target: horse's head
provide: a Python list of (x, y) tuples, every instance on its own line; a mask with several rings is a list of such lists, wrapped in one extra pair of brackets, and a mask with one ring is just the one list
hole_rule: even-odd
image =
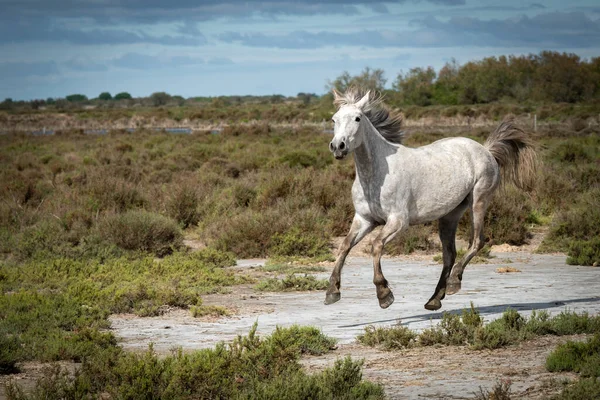
[(332, 120), (334, 124), (334, 137), (328, 146), (336, 159), (341, 159), (361, 145), (363, 132), (362, 125), (367, 119), (364, 112), (365, 107), (369, 101), (370, 92), (368, 92), (358, 101), (352, 104), (348, 104), (342, 96), (335, 90), (333, 90), (334, 98), (334, 103), (340, 104), (338, 111), (333, 115)]

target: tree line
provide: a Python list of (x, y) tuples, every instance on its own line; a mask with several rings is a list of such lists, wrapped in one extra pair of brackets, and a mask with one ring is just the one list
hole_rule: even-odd
[[(352, 85), (385, 92), (387, 103), (395, 106), (408, 105), (426, 106), (435, 105), (482, 104), (496, 102), (531, 103), (571, 103), (597, 101), (600, 97), (600, 57), (594, 57), (588, 60), (582, 59), (577, 54), (543, 51), (537, 54), (490, 57), (460, 65), (454, 60), (447, 62), (438, 72), (432, 67), (415, 67), (406, 72), (398, 73), (390, 88), (386, 88), (387, 79), (383, 70), (366, 67), (358, 76), (345, 72), (333, 80), (327, 81), (325, 88), (329, 93), (334, 88), (342, 92)], [(134, 98), (127, 92), (121, 92), (113, 96), (108, 92), (101, 92), (97, 98), (91, 99), (82, 94), (73, 94), (57, 99), (52, 98), (27, 101), (14, 101), (9, 98), (0, 103), (0, 109), (37, 109), (48, 106), (59, 109), (67, 109), (87, 105), (104, 107), (155, 106), (180, 106), (210, 104), (214, 106), (240, 105), (246, 103), (275, 104), (294, 100), (305, 106), (312, 104), (323, 104), (328, 98), (328, 93), (321, 96), (313, 93), (299, 93), (295, 96), (288, 97), (278, 94), (266, 96), (230, 96), (185, 98), (163, 92), (156, 92), (147, 97)]]
[(420, 106), (439, 105), (478, 104), (502, 101), (547, 103), (560, 102), (572, 103), (593, 101), (600, 99), (600, 56), (586, 60), (582, 59), (576, 54), (542, 51), (541, 53), (517, 56), (512, 55), (508, 56), (490, 57), (460, 65), (454, 60), (448, 62), (437, 72), (431, 67), (424, 68), (420, 67), (413, 68), (406, 72), (400, 72), (392, 84), (392, 90), (385, 90), (386, 81), (383, 70), (366, 68), (358, 76), (352, 76), (346, 72), (327, 85), (328, 89), (335, 88), (342, 91), (350, 86), (356, 85), (387, 92), (387, 101), (399, 105), (416, 105)]

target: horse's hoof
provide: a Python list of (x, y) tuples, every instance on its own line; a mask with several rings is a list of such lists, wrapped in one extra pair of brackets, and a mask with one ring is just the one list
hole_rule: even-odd
[(382, 298), (379, 298), (379, 303), (381, 308), (384, 309), (388, 308), (394, 301), (394, 297), (392, 292), (388, 290), (389, 293)]
[(341, 293), (339, 292), (335, 293), (327, 293), (326, 296), (324, 303), (326, 305), (332, 304), (340, 300), (341, 296)]
[(432, 298), (434, 299), (430, 299), (424, 306), (424, 308), (431, 311), (435, 311), (441, 308), (442, 305), (440, 300), (436, 298)]
[(450, 295), (452, 295), (460, 291), (461, 287), (461, 282), (458, 280), (454, 281), (456, 282), (448, 282), (446, 287), (445, 294)]

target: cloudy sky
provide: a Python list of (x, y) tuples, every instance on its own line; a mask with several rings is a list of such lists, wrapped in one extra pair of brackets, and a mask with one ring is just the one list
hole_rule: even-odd
[(365, 66), (384, 69), (389, 87), (399, 72), (415, 67), (433, 66), (437, 70), (454, 57), (460, 64), (488, 56), (536, 53), (544, 49), (576, 53), (583, 58), (600, 56), (600, 2), (596, 0), (482, 0), (399, 0), (395, 1), (339, 0), (317, 1), (243, 0), (0, 0), (0, 98), (27, 99), (65, 96), (74, 92), (96, 98), (100, 92), (129, 92), (134, 96), (146, 96), (158, 90), (187, 97), (195, 96), (284, 94), (293, 96), (300, 92), (324, 93), (326, 82), (346, 71), (357, 75)]

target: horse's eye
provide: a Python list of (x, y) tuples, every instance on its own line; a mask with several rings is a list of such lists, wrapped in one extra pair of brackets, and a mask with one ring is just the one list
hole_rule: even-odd
[(360, 117), (356, 117), (355, 120), (356, 122), (360, 122)]
[(330, 120), (333, 121), (331, 122), (335, 124), (335, 120), (334, 119)]

